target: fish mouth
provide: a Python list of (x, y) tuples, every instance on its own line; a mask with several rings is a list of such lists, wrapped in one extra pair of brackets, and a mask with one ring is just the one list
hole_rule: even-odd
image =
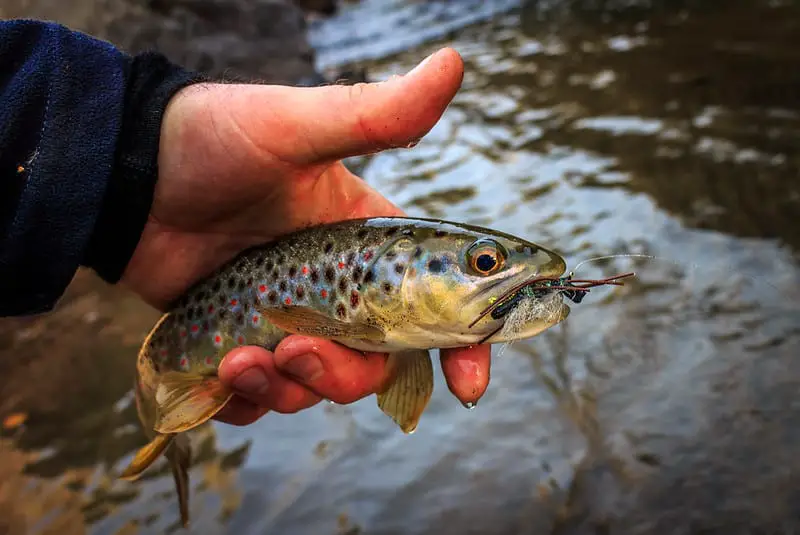
[[(513, 311), (527, 298), (542, 299), (557, 293), (562, 295), (577, 304), (581, 302), (592, 287), (608, 285), (623, 286), (621, 279), (633, 276), (634, 272), (630, 272), (602, 279), (574, 279), (571, 273), (565, 277), (536, 277), (515, 285), (504, 292), (482, 311), (474, 321), (468, 326), (471, 328), (488, 315), (494, 320), (504, 320), (500, 326), (483, 339), (480, 343), (484, 343), (496, 335), (505, 325), (508, 315)], [(559, 320), (563, 320), (567, 315), (563, 315)]]

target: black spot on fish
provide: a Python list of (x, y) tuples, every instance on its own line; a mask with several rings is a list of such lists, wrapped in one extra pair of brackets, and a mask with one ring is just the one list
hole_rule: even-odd
[(278, 297), (277, 293), (273, 290), (268, 295), (268, 299), (270, 303), (274, 303), (276, 302)]
[(394, 267), (394, 271), (398, 274), (402, 274), (405, 270), (405, 265), (402, 263), (396, 263)]
[(344, 304), (343, 303), (339, 303), (336, 308), (336, 313), (339, 318), (344, 318), (346, 314), (346, 308)]
[(187, 318), (190, 322), (191, 321), (194, 319), (194, 311), (195, 311), (194, 307), (192, 307), (187, 310)]
[(236, 285), (236, 281), (237, 283), (235, 276), (231, 276), (228, 280), (227, 285), (229, 289), (234, 289)]
[(227, 300), (226, 296), (224, 294), (220, 294), (218, 297), (218, 302), (220, 306), (222, 306), (226, 304)]
[(279, 273), (277, 269), (273, 270), (270, 276), (270, 280), (271, 282), (275, 282), (278, 278), (279, 277)]
[(256, 268), (260, 268), (264, 265), (265, 261), (265, 258), (262, 256), (260, 256), (255, 259), (255, 266)]
[(227, 311), (224, 309), (220, 309), (218, 313), (218, 316), (220, 320), (223, 320), (227, 315)]
[(444, 271), (444, 264), (441, 259), (436, 258), (429, 260), (428, 267), (429, 271), (433, 273), (440, 273)]
[(394, 251), (389, 251), (384, 255), (387, 260), (391, 260), (395, 258), (396, 256), (396, 252)]
[(446, 231), (438, 229), (434, 232), (435, 237), (443, 237), (446, 235)]
[(244, 315), (242, 312), (240, 312), (236, 315), (235, 319), (236, 323), (240, 324), (240, 325), (244, 324), (245, 320)]
[(337, 296), (337, 293), (335, 288), (332, 288), (329, 293), (329, 298), (331, 302), (335, 301)]
[(212, 292), (215, 293), (219, 292), (221, 288), (221, 281), (217, 280), (216, 279), (212, 286)]
[(414, 229), (406, 228), (401, 231), (401, 235), (410, 237), (414, 236), (414, 231), (412, 230)]
[(289, 276), (290, 278), (294, 278), (296, 276), (297, 272), (297, 267), (293, 265), (289, 268)]
[(265, 271), (269, 272), (270, 271), (274, 268), (274, 264), (273, 261), (268, 259), (265, 263), (264, 266)]
[(331, 253), (332, 249), (333, 251), (334, 244), (331, 242), (327, 242), (324, 247), (324, 252), (327, 254)]
[(385, 235), (386, 237), (390, 237), (394, 235), (397, 231), (397, 228), (395, 227), (391, 227), (393, 228), (390, 228), (385, 231)]
[(373, 270), (371, 270), (364, 274), (363, 281), (365, 283), (372, 283), (375, 279), (375, 274)]
[(416, 247), (414, 252), (413, 255), (414, 258), (420, 258), (423, 252), (422, 247), (418, 246), (419, 247)]
[(341, 292), (345, 292), (348, 286), (348, 282), (349, 282), (346, 276), (342, 276), (339, 281), (338, 287)]
[(303, 298), (305, 294), (305, 290), (303, 286), (298, 286), (295, 290), (296, 296), (299, 300)]
[(282, 292), (286, 292), (287, 290), (287, 285), (286, 281), (281, 281), (279, 285), (279, 290)]
[(363, 274), (363, 268), (359, 265), (354, 268), (353, 273), (353, 281), (356, 283), (360, 281)]
[(325, 269), (325, 280), (329, 283), (333, 283), (335, 278), (335, 271), (333, 267), (328, 265)]
[(241, 293), (244, 292), (245, 288), (246, 288), (244, 280), (239, 280), (237, 288), (237, 291)]
[(352, 265), (355, 259), (356, 253), (353, 251), (351, 251), (347, 256), (346, 261), (347, 265)]
[(248, 287), (252, 286), (253, 282), (253, 280), (252, 278), (248, 278), (246, 282), (246, 284)]
[(392, 285), (388, 282), (384, 282), (382, 286), (384, 292), (388, 294), (389, 293), (391, 293), (392, 289)]
[(352, 308), (357, 308), (359, 304), (360, 298), (359, 294), (357, 291), (353, 290), (350, 295), (350, 304)]
[(362, 239), (362, 240), (366, 238), (368, 234), (368, 230), (366, 229), (360, 229), (357, 233), (357, 235), (358, 239)]
[(313, 284), (317, 283), (319, 279), (319, 273), (317, 269), (312, 267), (310, 273), (310, 279)]
[(280, 266), (281, 265), (285, 262), (285, 258), (283, 255), (279, 255), (276, 260), (276, 265)]

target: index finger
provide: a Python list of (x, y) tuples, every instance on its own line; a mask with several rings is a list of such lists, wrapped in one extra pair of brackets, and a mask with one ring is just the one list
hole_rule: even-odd
[(441, 349), (441, 365), (449, 390), (466, 406), (475, 406), (480, 399), (486, 392), (490, 379), (491, 345), (478, 345), (469, 347), (448, 349)]

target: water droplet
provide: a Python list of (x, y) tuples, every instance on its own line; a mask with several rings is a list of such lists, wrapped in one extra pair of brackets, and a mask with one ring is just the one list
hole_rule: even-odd
[(335, 402), (331, 400), (326, 400), (328, 404), (332, 405), (336, 405), (336, 402)]
[(417, 146), (420, 142), (420, 140), (419, 139), (411, 141), (408, 145), (407, 143), (406, 147), (407, 149), (411, 149)]
[(475, 402), (466, 402), (462, 404), (467, 410), (474, 410), (477, 405), (477, 403)]

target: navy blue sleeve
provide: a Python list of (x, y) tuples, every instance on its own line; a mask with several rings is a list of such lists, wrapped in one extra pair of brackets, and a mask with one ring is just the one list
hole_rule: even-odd
[(52, 23), (17, 20), (0, 22), (0, 316), (32, 314), (51, 311), (81, 264), (95, 270), (106, 282), (117, 283), (136, 246), (148, 216), (157, 177), (157, 162), (161, 117), (170, 97), (180, 89), (202, 78), (173, 64), (157, 53), (128, 56), (110, 44)]

